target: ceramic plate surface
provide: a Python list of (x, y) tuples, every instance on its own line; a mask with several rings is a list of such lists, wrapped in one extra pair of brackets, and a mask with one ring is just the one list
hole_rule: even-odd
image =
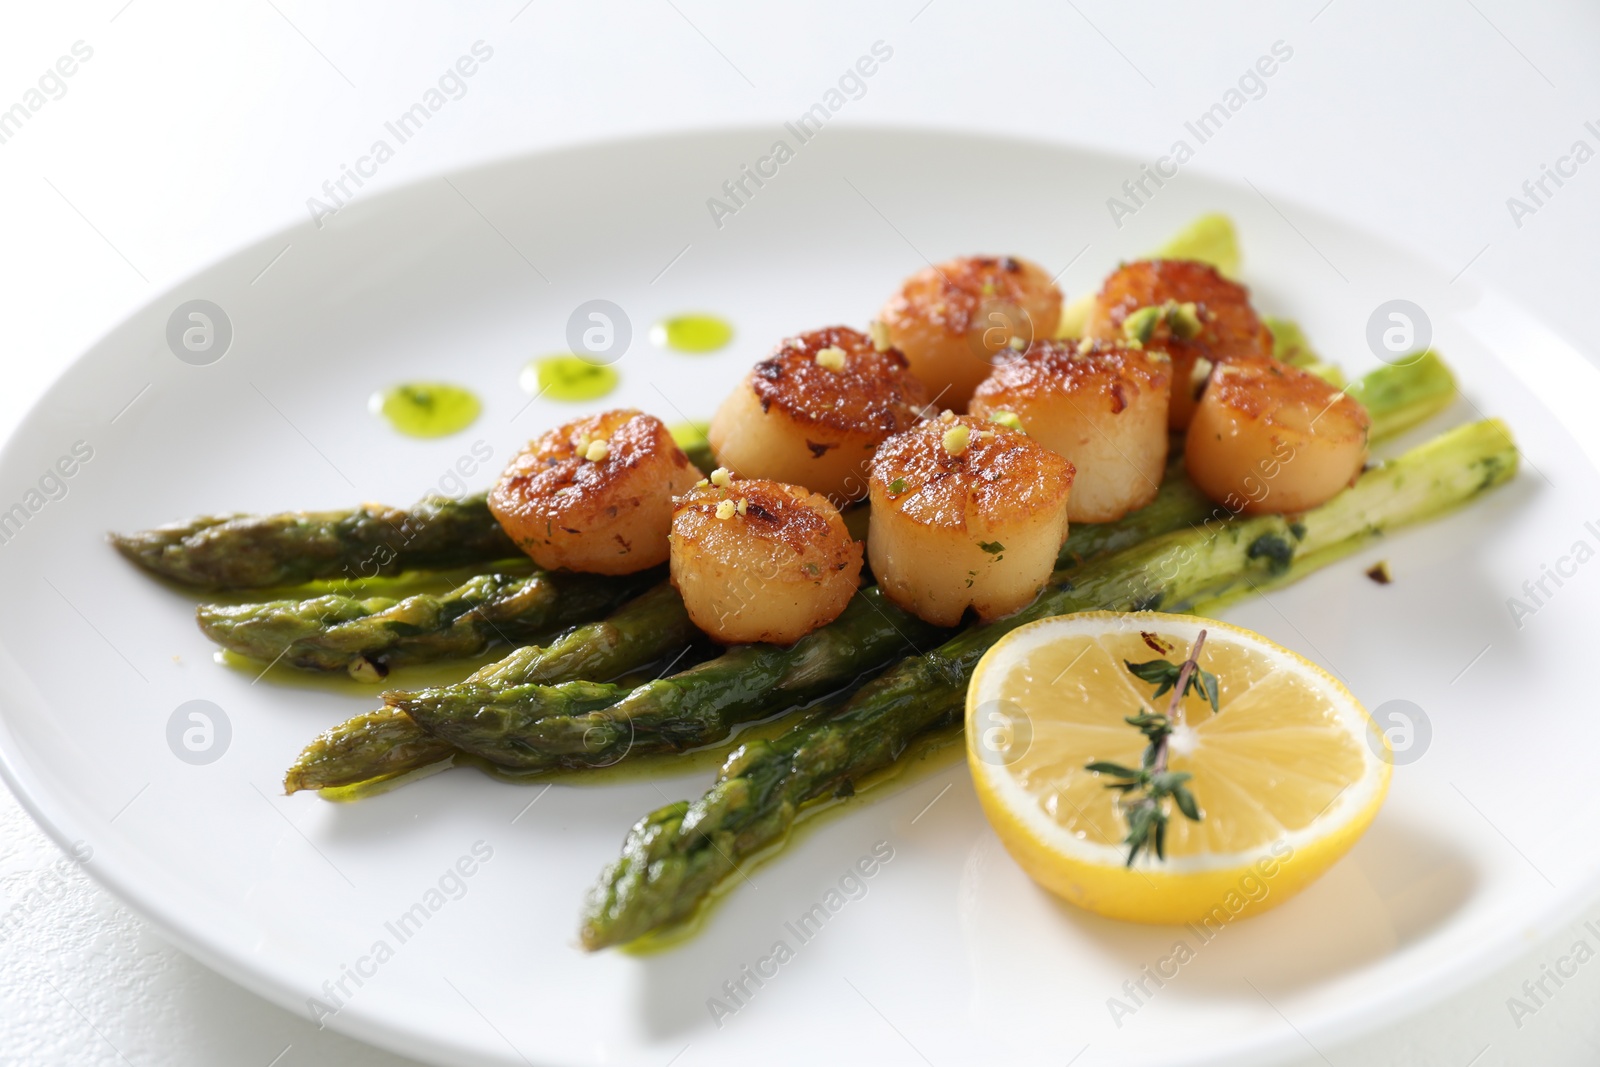
[[(1517, 307), (1444, 269), (1294, 202), (1184, 173), (1115, 227), (1105, 206), (1137, 164), (1060, 147), (924, 132), (834, 129), (806, 144), (717, 221), (706, 202), (771, 151), (772, 132), (738, 131), (604, 145), (510, 161), (368, 199), (236, 254), (160, 297), (82, 356), (48, 393), (0, 454), (0, 748), (7, 780), (58, 841), (93, 849), (86, 868), (215, 969), (301, 1014), (338, 1005), (327, 1026), (441, 1064), (627, 1064), (856, 1061), (1066, 1063), (1223, 1062), (1305, 1053), (1446, 994), (1555, 928), (1600, 888), (1600, 854), (1570, 831), (1600, 815), (1590, 773), (1600, 722), (1588, 709), (1597, 575), (1600, 374)], [(949, 765), (870, 794), (749, 873), (697, 937), (666, 953), (585, 955), (574, 945), (579, 900), (639, 815), (706, 785), (708, 769), (585, 785), (517, 786), (459, 769), (350, 805), (279, 793), (283, 769), (314, 734), (375, 703), (371, 695), (222, 666), (193, 623), (194, 598), (140, 575), (106, 546), (104, 535), (207, 512), (331, 507), (487, 484), (527, 438), (580, 411), (627, 404), (676, 420), (708, 417), (725, 391), (782, 336), (836, 321), (863, 326), (903, 277), (931, 260), (973, 251), (1018, 252), (1059, 271), (1070, 297), (1212, 209), (1235, 217), (1258, 306), (1298, 320), (1321, 353), (1356, 374), (1375, 365), (1367, 322), (1386, 300), (1413, 301), (1463, 382), (1464, 400), (1395, 448), (1481, 414), (1506, 418), (1526, 455), (1517, 480), (1445, 521), (1397, 534), (1293, 587), (1225, 613), (1335, 671), (1375, 713), (1407, 712), (1415, 730), (1387, 803), (1369, 835), (1321, 881), (1284, 906), (1203, 939), (1190, 929), (1125, 926), (1076, 911), (1038, 890), (1002, 850), (979, 812), (963, 765)], [(595, 298), (615, 303), (632, 324), (616, 393), (583, 406), (529, 398), (517, 381), (529, 359), (563, 350), (574, 309)], [(483, 397), (483, 415), (465, 432), (429, 442), (400, 437), (367, 411), (372, 392), (405, 379), (449, 379)], [(668, 315), (703, 309), (733, 321), (736, 340), (714, 355), (680, 355), (652, 345), (649, 326)], [(220, 708), (204, 763), (178, 757), (188, 701)], [(187, 302), (220, 308), (210, 348), (183, 349)], [(1381, 587), (1362, 572), (1382, 558), (1396, 579)]]

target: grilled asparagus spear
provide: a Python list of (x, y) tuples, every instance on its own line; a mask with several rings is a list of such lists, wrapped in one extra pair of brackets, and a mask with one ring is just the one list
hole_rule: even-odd
[[(417, 708), (444, 709), (476, 707), (517, 686), (555, 685), (582, 679), (610, 679), (679, 653), (698, 637), (676, 592), (663, 582), (602, 620), (580, 626), (545, 646), (525, 646), (459, 683), (415, 692), (385, 693), (385, 700)], [(429, 735), (404, 711), (393, 705), (352, 718), (318, 737), (301, 754), (285, 775), (285, 792), (347, 786), (417, 770), (456, 754), (455, 746)]]
[(1005, 633), (1036, 618), (1092, 608), (1184, 610), (1264, 584), (1337, 556), (1392, 528), (1432, 517), (1512, 477), (1518, 457), (1507, 428), (1495, 419), (1458, 428), (1362, 475), (1352, 488), (1293, 520), (1271, 515), (1176, 532), (1057, 576), (1056, 582), (1028, 609), (1009, 618), (967, 630), (925, 655), (909, 657), (858, 691), (834, 713), (799, 726), (774, 740), (746, 743), (730, 756), (713, 788), (698, 801), (670, 804), (643, 818), (628, 834), (621, 857), (606, 869), (586, 902), (580, 933), (584, 946), (592, 950), (632, 940), (688, 918), (740, 861), (781, 841), (806, 803), (852, 788), (852, 783), (893, 763), (920, 732), (960, 719), (968, 679), (979, 658)]
[(474, 656), (498, 641), (517, 644), (556, 627), (587, 621), (610, 610), (659, 579), (659, 571), (618, 577), (580, 574), (536, 572), (528, 577), (494, 573), (476, 576), (443, 595), (417, 594), (400, 600), (327, 595), (305, 600), (283, 600), (233, 606), (199, 605), (196, 615), (201, 630), (223, 648), (260, 661), (322, 671), (346, 670), (358, 679), (375, 680), (396, 666), (445, 658)]
[(287, 795), (304, 789), (335, 788), (379, 781), (426, 768), (456, 755), (456, 748), (429, 735), (404, 713), (386, 707), (360, 714), (319, 736), (306, 748), (285, 774), (284, 790)]
[(1366, 407), (1373, 420), (1369, 433), (1372, 440), (1393, 436), (1418, 424), (1448, 406), (1457, 396), (1456, 381), (1448, 366), (1436, 352), (1428, 350), (1410, 357), (1402, 365), (1387, 365), (1373, 370), (1349, 386), (1346, 392)]
[(489, 512), (484, 493), (460, 499), (429, 496), (408, 510), (370, 505), (347, 511), (295, 512), (258, 516), (205, 517), (137, 533), (111, 536), (112, 544), (127, 558), (154, 574), (181, 584), (207, 590), (248, 589), (301, 584), (317, 580), (347, 578), (353, 580), (388, 576), (415, 569), (446, 569), (521, 557), (520, 553)]
[(774, 714), (838, 690), (944, 632), (889, 604), (876, 586), (861, 590), (833, 623), (814, 631), (788, 647), (763, 644), (736, 646), (715, 659), (633, 689), (582, 682), (508, 688), (485, 699), (446, 702), (391, 699), (392, 705), (407, 712), (428, 734), (498, 765), (523, 770), (608, 766), (623, 758), (695, 747), (724, 739), (735, 725)]
[(413, 692), (393, 691), (382, 694), (387, 704), (410, 707), (478, 704), (514, 686), (551, 684), (580, 679), (607, 681), (680, 653), (702, 636), (689, 620), (681, 599), (667, 582), (660, 582), (602, 619), (577, 627), (548, 644), (525, 646), (484, 667), (462, 682)]

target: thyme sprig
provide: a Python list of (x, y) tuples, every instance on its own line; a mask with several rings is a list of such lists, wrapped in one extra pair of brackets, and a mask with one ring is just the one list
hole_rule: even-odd
[(1115, 779), (1106, 786), (1121, 793), (1119, 805), (1128, 826), (1123, 843), (1129, 847), (1126, 865), (1130, 868), (1141, 851), (1150, 851), (1163, 860), (1169, 798), (1190, 821), (1201, 821), (1203, 814), (1185, 783), (1193, 776), (1186, 772), (1171, 771), (1168, 767), (1171, 734), (1183, 722), (1181, 700), (1196, 689), (1210, 703), (1214, 713), (1219, 712), (1219, 690), (1217, 676), (1198, 667), (1198, 660), (1207, 635), (1202, 629), (1182, 665), (1159, 659), (1138, 663), (1125, 661), (1126, 669), (1141, 680), (1157, 686), (1153, 699), (1173, 691), (1166, 713), (1145, 712), (1124, 719), (1142, 733), (1148, 742), (1139, 768), (1130, 768), (1109, 760), (1087, 763), (1086, 769)]

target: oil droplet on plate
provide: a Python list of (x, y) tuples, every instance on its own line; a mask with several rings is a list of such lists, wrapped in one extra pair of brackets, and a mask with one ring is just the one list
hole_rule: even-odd
[(369, 411), (387, 420), (396, 431), (409, 436), (427, 438), (444, 436), (458, 432), (473, 423), (481, 413), (481, 403), (471, 391), (453, 384), (430, 381), (417, 381), (399, 384), (373, 395), (369, 402)]
[(710, 423), (702, 421), (689, 421), (675, 424), (668, 429), (678, 447), (685, 450), (696, 449), (709, 447), (708, 429)]
[(734, 335), (734, 328), (727, 321), (709, 314), (695, 313), (669, 317), (652, 326), (650, 333), (651, 342), (660, 347), (690, 353), (705, 353), (717, 350), (727, 345)]
[(688, 421), (669, 426), (669, 431), (678, 447), (683, 450), (691, 462), (703, 472), (709, 474), (716, 465), (708, 437), (709, 423), (702, 421)]
[(518, 382), (526, 392), (560, 401), (575, 402), (597, 399), (613, 391), (620, 381), (620, 375), (611, 367), (593, 363), (575, 354), (561, 353), (536, 359), (525, 365)]

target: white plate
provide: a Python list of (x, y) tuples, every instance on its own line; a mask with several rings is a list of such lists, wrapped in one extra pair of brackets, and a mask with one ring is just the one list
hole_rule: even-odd
[[(1600, 718), (1590, 713), (1595, 570), (1587, 559), (1518, 628), (1505, 602), (1583, 541), (1595, 549), (1597, 373), (1508, 302), (1382, 241), (1277, 198), (1183, 174), (1115, 229), (1105, 207), (1136, 164), (1056, 147), (928, 133), (836, 129), (806, 145), (718, 228), (706, 202), (770, 148), (773, 133), (742, 131), (600, 146), (490, 166), (359, 203), (229, 258), (154, 302), (83, 356), (39, 404), (0, 457), (0, 507), (41, 505), (0, 549), (0, 749), (10, 784), (58, 841), (91, 846), (88, 870), (216, 969), (296, 1012), (355, 967), (368, 972), (327, 1025), (438, 1063), (650, 1063), (814, 1063), (824, 1058), (1065, 1063), (1180, 1062), (1246, 1062), (1333, 1042), (1440, 996), (1553, 929), (1598, 889), (1600, 854), (1571, 828), (1593, 824), (1600, 794), (1589, 784)], [(1323, 354), (1358, 372), (1376, 363), (1365, 342), (1368, 314), (1392, 297), (1419, 303), (1466, 389), (1454, 419), (1492, 412), (1513, 424), (1528, 461), (1517, 480), (1454, 518), (1399, 535), (1296, 586), (1228, 614), (1339, 672), (1370, 708), (1408, 699), (1431, 720), (1431, 746), (1397, 773), (1388, 806), (1354, 852), (1298, 899), (1201, 944), (1191, 931), (1119, 925), (1078, 912), (1036, 890), (994, 841), (959, 765), (900, 786), (803, 836), (736, 890), (695, 940), (660, 955), (581, 954), (573, 937), (579, 900), (639, 814), (702, 790), (707, 773), (541, 792), (456, 770), (350, 806), (278, 794), (282, 771), (309, 737), (373, 702), (347, 693), (284, 685), (219, 666), (191, 620), (193, 601), (140, 575), (105, 546), (103, 534), (221, 509), (261, 511), (415, 499), (480, 443), (494, 458), (468, 480), (484, 485), (523, 440), (575, 410), (518, 392), (517, 372), (529, 357), (563, 349), (568, 314), (592, 297), (617, 302), (634, 328), (614, 403), (698, 418), (779, 337), (830, 322), (864, 323), (899, 279), (932, 258), (979, 250), (1022, 253), (1058, 270), (1072, 296), (1205, 210), (1235, 217), (1260, 307), (1299, 319)], [(365, 411), (374, 388), (415, 376), (458, 380), (485, 398), (484, 416), (464, 434), (428, 443), (399, 438)], [(234, 331), (227, 355), (208, 366), (180, 362), (165, 340), (173, 309), (197, 297), (223, 307)], [(646, 337), (657, 318), (692, 308), (725, 314), (740, 331), (728, 350), (697, 358), (657, 350)], [(166, 740), (173, 710), (194, 699), (214, 701), (232, 726), (227, 750), (208, 766), (180, 762)], [(875, 847), (893, 857), (806, 942), (788, 928)], [(388, 927), (476, 847), (491, 854), (404, 944)], [(1126, 990), (1182, 939), (1195, 956), (1150, 997)], [(27, 492), (78, 441), (94, 454), (48, 495)], [(760, 987), (743, 974), (783, 940), (794, 952)], [(736, 1012), (714, 1021), (707, 1002), (741, 979), (750, 993)], [(1361, 575), (1383, 557), (1397, 580), (1382, 588)]]

